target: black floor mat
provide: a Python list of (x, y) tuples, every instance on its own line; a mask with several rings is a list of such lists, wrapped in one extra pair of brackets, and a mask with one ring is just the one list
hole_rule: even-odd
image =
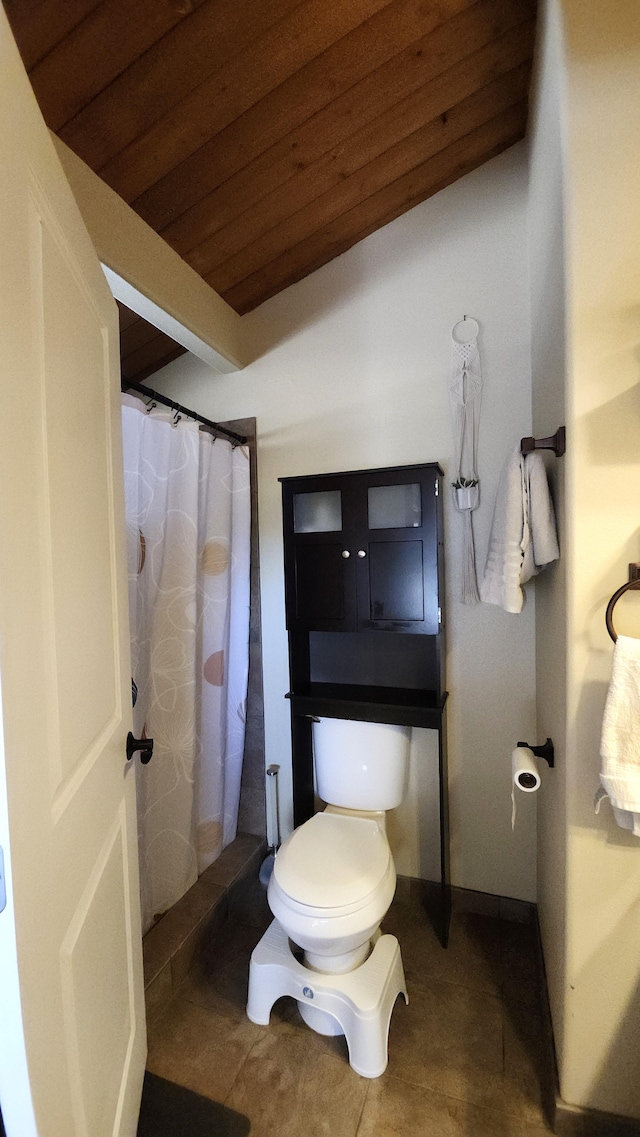
[(147, 1072), (145, 1076), (137, 1137), (247, 1137), (251, 1129), (249, 1119), (240, 1114), (191, 1091)]

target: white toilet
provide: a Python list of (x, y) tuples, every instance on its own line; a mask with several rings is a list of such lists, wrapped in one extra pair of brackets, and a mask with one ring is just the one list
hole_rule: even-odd
[[(276, 919), (252, 955), (247, 1012), (253, 1022), (268, 1023), (271, 1006), (282, 994), (294, 995), (305, 1022), (320, 1034), (346, 1034), (352, 1068), (366, 1077), (378, 1077), (387, 1065), (387, 1037), (391, 1012), (399, 992), (407, 998), (399, 946), (394, 936), (380, 936), (379, 926), (394, 897), (396, 873), (385, 829), (385, 811), (399, 805), (404, 794), (409, 748), (409, 727), (326, 718), (312, 724), (317, 790), (328, 806), (292, 833), (278, 851), (268, 889), (268, 902)], [(303, 948), (302, 962), (294, 954), (294, 947)]]

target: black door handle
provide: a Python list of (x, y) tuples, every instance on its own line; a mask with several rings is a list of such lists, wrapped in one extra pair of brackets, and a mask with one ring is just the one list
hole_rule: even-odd
[(136, 739), (130, 730), (127, 735), (126, 746), (126, 756), (128, 761), (131, 760), (135, 752), (140, 751), (140, 760), (142, 764), (148, 764), (151, 759), (153, 753), (154, 743), (154, 739)]

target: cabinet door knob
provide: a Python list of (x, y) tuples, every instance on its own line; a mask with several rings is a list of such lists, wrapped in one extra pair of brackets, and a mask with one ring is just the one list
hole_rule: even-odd
[(367, 554), (366, 555), (366, 551), (361, 549), (362, 550), (358, 550), (357, 555), (360, 558), (365, 558)]
[(349, 550), (343, 550), (341, 554), (344, 559), (348, 559), (350, 557), (350, 553)]

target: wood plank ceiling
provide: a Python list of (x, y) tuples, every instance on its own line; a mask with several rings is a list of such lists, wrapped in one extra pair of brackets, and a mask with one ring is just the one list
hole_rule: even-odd
[(536, 0), (145, 0), (5, 0), (5, 7), (47, 124), (240, 313), (245, 313), (517, 141), (525, 132)]

